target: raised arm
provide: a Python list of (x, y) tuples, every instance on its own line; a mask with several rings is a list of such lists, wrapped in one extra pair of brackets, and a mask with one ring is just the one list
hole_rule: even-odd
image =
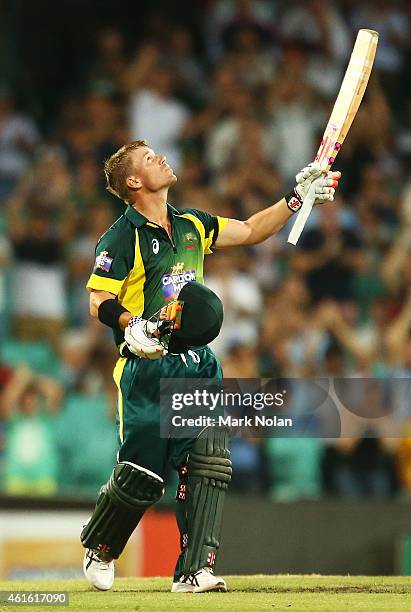
[(232, 246), (251, 245), (259, 243), (263, 241), (280, 230), (292, 215), (293, 213), (287, 205), (286, 199), (282, 198), (279, 202), (253, 215), (245, 221), (230, 219), (223, 231), (218, 237), (215, 244), (216, 248), (223, 248)]
[(411, 247), (411, 223), (402, 229), (398, 237), (397, 237), (387, 255), (383, 261), (381, 270), (383, 279), (389, 290), (396, 291), (401, 287), (402, 282), (401, 269), (405, 262)]
[(392, 323), (387, 327), (385, 340), (388, 349), (391, 362), (395, 363), (404, 347), (408, 337), (411, 332), (411, 291), (410, 291), (401, 311), (393, 323)]
[(330, 301), (320, 306), (318, 315), (320, 320), (323, 324), (335, 337), (343, 348), (352, 354), (362, 364), (367, 363), (372, 359), (375, 349), (373, 346), (365, 346), (356, 330), (346, 323), (342, 315), (337, 302)]
[(253, 215), (245, 221), (230, 219), (224, 229), (218, 237), (215, 243), (215, 248), (222, 248), (258, 244), (279, 231), (293, 214), (299, 210), (309, 190), (314, 190), (316, 204), (328, 201), (333, 201), (335, 189), (338, 185), (338, 181), (341, 176), (339, 172), (329, 172), (324, 177), (317, 166), (311, 165), (302, 170), (296, 177), (297, 185), (293, 190), (275, 204)]

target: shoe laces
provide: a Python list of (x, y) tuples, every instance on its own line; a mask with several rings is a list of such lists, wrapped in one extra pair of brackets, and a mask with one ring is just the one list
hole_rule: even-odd
[(89, 564), (93, 561), (98, 563), (99, 565), (99, 569), (104, 571), (105, 570), (111, 570), (110, 565), (111, 561), (104, 561), (100, 559), (98, 555), (91, 550), (90, 550), (88, 554), (87, 555), (88, 558), (90, 563)]
[(207, 566), (202, 568), (201, 568), (195, 572), (192, 573), (183, 577), (181, 581), (181, 582), (186, 583), (188, 583), (195, 586), (199, 586), (199, 584), (197, 578), (202, 572), (206, 572), (212, 574), (210, 575), (214, 575), (213, 568), (209, 567), (211, 566)]
[(198, 579), (197, 581), (197, 576), (200, 572), (202, 570), (200, 570), (196, 572), (182, 577), (183, 578), (179, 581), (181, 582), (190, 584), (194, 586), (199, 586)]

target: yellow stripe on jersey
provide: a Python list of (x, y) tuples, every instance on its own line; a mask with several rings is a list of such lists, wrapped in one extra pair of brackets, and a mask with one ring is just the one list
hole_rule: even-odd
[(113, 373), (113, 378), (115, 382), (118, 389), (118, 404), (119, 426), (119, 433), (120, 441), (123, 442), (124, 434), (123, 404), (123, 397), (121, 389), (121, 380), (124, 369), (127, 362), (127, 358), (121, 356), (117, 361)]
[(111, 293), (115, 295), (118, 295), (122, 287), (124, 280), (118, 280), (104, 277), (92, 274), (89, 279), (87, 284), (87, 288), (89, 289), (106, 291)]
[[(229, 219), (222, 217), (217, 216), (218, 228), (218, 234), (219, 236), (228, 223)], [(211, 246), (213, 242), (214, 236), (214, 228), (210, 233), (209, 238), (207, 241), (208, 245), (208, 249), (204, 252), (207, 254), (211, 254), (213, 251), (211, 250)]]
[(227, 225), (229, 221), (229, 219), (224, 217), (217, 216), (219, 229), (219, 235), (220, 235)]
[(144, 286), (146, 279), (145, 270), (141, 252), (138, 230), (136, 228), (135, 233), (135, 250), (134, 265), (127, 277), (119, 293), (118, 298), (119, 303), (121, 304), (135, 316), (141, 316), (144, 310)]

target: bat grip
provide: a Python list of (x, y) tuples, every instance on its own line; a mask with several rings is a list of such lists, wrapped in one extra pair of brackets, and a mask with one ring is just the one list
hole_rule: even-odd
[(313, 207), (315, 199), (315, 193), (306, 196), (294, 222), (293, 226), (288, 237), (288, 242), (294, 245), (296, 245), (304, 228), (306, 222)]

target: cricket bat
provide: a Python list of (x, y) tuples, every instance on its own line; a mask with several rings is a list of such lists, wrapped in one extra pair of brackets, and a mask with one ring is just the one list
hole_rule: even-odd
[[(358, 33), (348, 66), (339, 92), (317, 153), (315, 161), (319, 162), (322, 170), (326, 172), (330, 169), (345, 139), (361, 103), (372, 69), (378, 41), (378, 32), (362, 28)], [(288, 238), (289, 243), (296, 245), (314, 204), (314, 198), (306, 197), (303, 202)]]

